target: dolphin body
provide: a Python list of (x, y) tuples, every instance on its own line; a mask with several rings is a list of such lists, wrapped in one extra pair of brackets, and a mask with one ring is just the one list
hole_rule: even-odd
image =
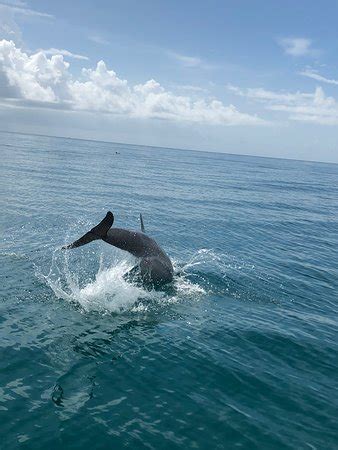
[(174, 270), (170, 259), (157, 243), (145, 233), (142, 216), (140, 214), (141, 226), (141, 232), (118, 228), (111, 228), (114, 222), (114, 215), (109, 211), (101, 222), (80, 238), (74, 242), (68, 245), (62, 247), (62, 249), (69, 249), (78, 247), (86, 244), (94, 240), (101, 239), (111, 245), (128, 252), (140, 259), (139, 265), (131, 270), (132, 274), (139, 268), (142, 279), (144, 282), (157, 285), (172, 282)]

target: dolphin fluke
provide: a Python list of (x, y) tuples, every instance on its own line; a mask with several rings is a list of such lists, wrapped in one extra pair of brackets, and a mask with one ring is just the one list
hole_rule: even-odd
[(105, 217), (100, 223), (90, 230), (90, 232), (96, 235), (101, 239), (106, 236), (106, 235), (108, 231), (112, 226), (114, 222), (114, 216), (112, 212), (108, 211)]
[(85, 245), (94, 240), (101, 239), (105, 238), (108, 231), (113, 224), (114, 220), (114, 216), (112, 212), (108, 211), (105, 217), (101, 222), (80, 238), (72, 243), (64, 246), (63, 245), (62, 249), (69, 249), (74, 248)]

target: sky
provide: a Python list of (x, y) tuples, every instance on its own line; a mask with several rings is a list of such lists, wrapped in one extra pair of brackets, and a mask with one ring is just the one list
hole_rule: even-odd
[(260, 0), (170, 0), (78, 1), (0, 0), (0, 130), (157, 146), (297, 159), (338, 162), (338, 1), (291, 0)]

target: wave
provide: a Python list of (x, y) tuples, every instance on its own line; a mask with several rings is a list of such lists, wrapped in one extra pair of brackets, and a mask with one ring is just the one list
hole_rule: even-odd
[(24, 259), (28, 259), (28, 257), (24, 254), (13, 252), (1, 252), (0, 255), (1, 258), (18, 259), (22, 260)]

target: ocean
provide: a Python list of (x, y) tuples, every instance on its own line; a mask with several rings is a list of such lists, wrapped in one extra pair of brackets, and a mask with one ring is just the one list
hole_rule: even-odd
[[(338, 165), (68, 139), (0, 132), (1, 269), (0, 314), (0, 449), (120, 449), (338, 449), (338, 252)], [(66, 252), (59, 248), (79, 237), (99, 222), (109, 209), (114, 212), (116, 226), (139, 230), (141, 212), (147, 233), (156, 239), (172, 259), (176, 274), (172, 284), (155, 291), (127, 281), (123, 276), (136, 262), (131, 256), (100, 241)]]

